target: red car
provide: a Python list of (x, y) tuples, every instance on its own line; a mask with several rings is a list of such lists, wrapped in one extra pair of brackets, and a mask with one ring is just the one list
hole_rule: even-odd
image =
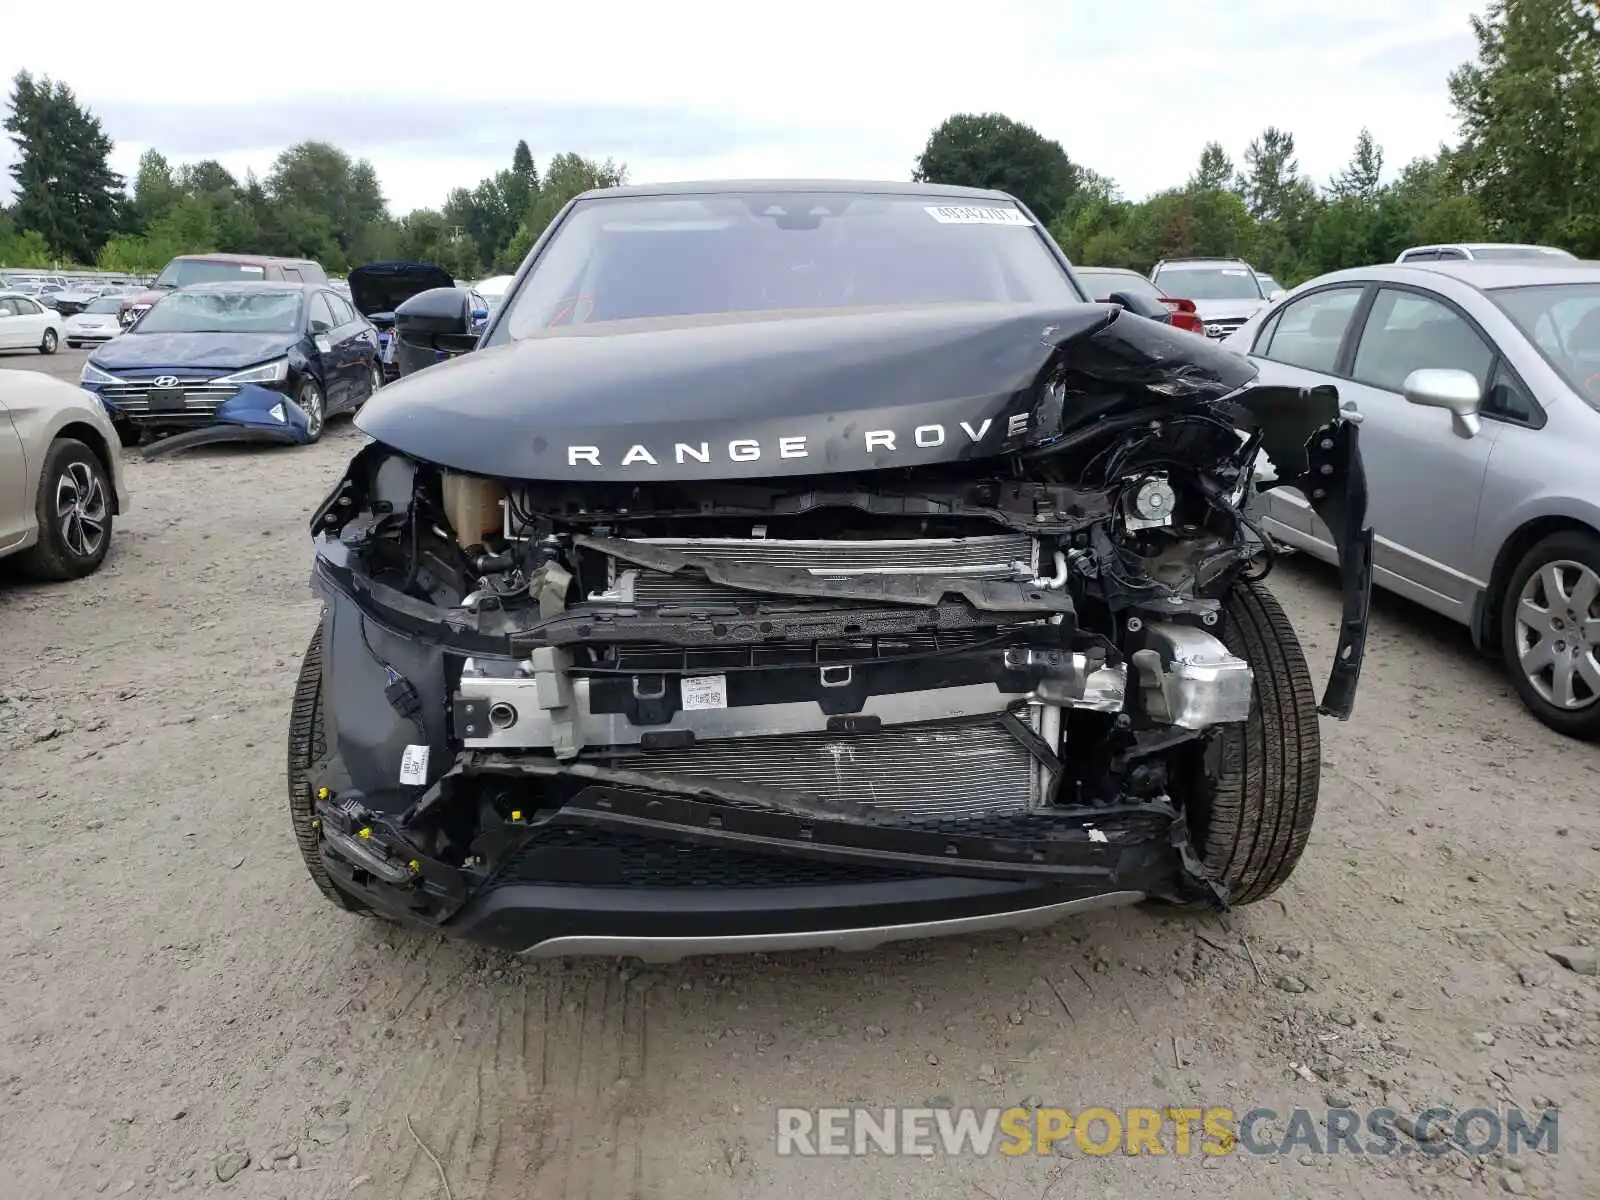
[(1130, 269), (1106, 267), (1073, 267), (1074, 273), (1090, 290), (1095, 301), (1107, 302), (1114, 292), (1133, 292), (1158, 300), (1170, 310), (1172, 326), (1205, 336), (1204, 325), (1192, 300), (1169, 296), (1148, 278)]

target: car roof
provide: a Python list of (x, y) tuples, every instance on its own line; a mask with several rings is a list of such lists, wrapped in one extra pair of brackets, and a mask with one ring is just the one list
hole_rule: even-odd
[(1567, 283), (1600, 283), (1600, 262), (1579, 260), (1556, 259), (1551, 261), (1483, 260), (1432, 261), (1408, 263), (1384, 263), (1332, 272), (1309, 281), (1316, 284), (1362, 280), (1397, 282), (1425, 282), (1429, 276), (1443, 276), (1458, 280), (1479, 291), (1512, 287)]
[(1458, 242), (1456, 243), (1430, 243), (1407, 247), (1402, 253), (1409, 253), (1418, 251), (1453, 248), (1473, 251), (1487, 249), (1511, 249), (1534, 250), (1550, 253), (1554, 256), (1564, 256), (1560, 248), (1534, 243), (1502, 242)]
[(311, 263), (315, 265), (313, 260), (278, 256), (245, 254), (228, 252), (211, 252), (175, 256), (175, 260), (188, 261), (230, 262), (250, 265), (259, 264), (290, 264)]
[(209, 281), (188, 285), (176, 290), (187, 293), (248, 292), (277, 293), (298, 293), (328, 290), (327, 284), (275, 280), (269, 281), (242, 280), (238, 281)]
[(756, 192), (819, 192), (940, 197), (1016, 202), (1016, 198), (1002, 191), (953, 185), (896, 181), (835, 180), (817, 179), (789, 180), (766, 179), (762, 180), (723, 180), (634, 185), (595, 189), (582, 193), (577, 199), (625, 197), (654, 197), (729, 194)]
[(1082, 272), (1095, 272), (1124, 274), (1140, 278), (1144, 278), (1139, 272), (1131, 268), (1091, 265), (1083, 265), (1074, 263), (1074, 270)]
[(1242, 259), (1222, 258), (1177, 258), (1163, 260), (1155, 264), (1157, 268), (1168, 266), (1201, 267), (1211, 266), (1222, 267), (1243, 267), (1257, 274), (1251, 266)]

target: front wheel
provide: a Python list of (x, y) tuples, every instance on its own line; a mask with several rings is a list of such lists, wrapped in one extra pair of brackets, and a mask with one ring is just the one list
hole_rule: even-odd
[(326, 418), (325, 403), (322, 391), (314, 379), (306, 378), (298, 386), (295, 393), (295, 403), (306, 413), (308, 424), (308, 441), (313, 443), (319, 440), (322, 434)]
[(1600, 740), (1600, 538), (1586, 531), (1572, 530), (1551, 535), (1530, 549), (1511, 574), (1501, 605), (1500, 628), (1503, 656), (1521, 700), (1542, 723), (1563, 734), (1586, 740)]
[(1241, 581), (1225, 603), (1222, 639), (1230, 651), (1248, 663), (1254, 676), (1251, 714), (1245, 722), (1224, 726), (1212, 738), (1201, 763), (1174, 790), (1185, 803), (1194, 841), (1208, 870), (1228, 889), (1232, 904), (1250, 904), (1275, 892), (1292, 875), (1309, 837), (1315, 816), (1320, 782), (1320, 732), (1317, 703), (1305, 657), (1291, 623), (1275, 596), (1259, 581)]
[(113, 524), (113, 504), (111, 488), (105, 468), (93, 451), (79, 440), (62, 437), (50, 445), (45, 457), (35, 501), (38, 542), (21, 556), (20, 564), (25, 573), (43, 580), (64, 581), (90, 575), (102, 565), (109, 550)]
[(53, 355), (58, 349), (58, 336), (55, 330), (47, 328), (44, 332), (38, 351), (43, 355)]

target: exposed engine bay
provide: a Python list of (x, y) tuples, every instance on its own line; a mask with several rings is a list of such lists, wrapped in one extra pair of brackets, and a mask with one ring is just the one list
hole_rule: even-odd
[[(1080, 382), (1059, 369), (1039, 390), (1033, 447), (999, 457), (874, 471), (732, 480), (503, 479), (442, 467), (378, 442), (363, 450), (312, 521), (319, 552), (314, 582), (325, 598), (322, 695), (327, 753), (311, 770), (330, 870), (370, 902), (437, 924), (504, 880), (624, 884), (629, 870), (663, 873), (647, 846), (665, 839), (689, 881), (702, 857), (819, 883), (929, 875), (1124, 887), (1226, 905), (1227, 889), (1196, 849), (1195, 822), (1218, 732), (1248, 723), (1257, 694), (1251, 664), (1227, 635), (1229, 593), (1270, 571), (1275, 548), (1249, 515), (1257, 486), (1299, 485), (1347, 548), (1345, 624), (1321, 711), (1348, 717), (1360, 664), (1371, 570), (1354, 421), (1342, 417), (1332, 392), (1259, 387), (1139, 409), (1076, 431), (1056, 416)], [(1264, 456), (1278, 477), (1257, 478)]]

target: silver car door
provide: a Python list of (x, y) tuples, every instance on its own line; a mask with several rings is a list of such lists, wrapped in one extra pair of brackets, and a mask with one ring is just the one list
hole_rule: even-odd
[[(1263, 324), (1249, 352), (1259, 369), (1261, 383), (1303, 387), (1331, 384), (1339, 388), (1343, 402), (1345, 384), (1336, 374), (1347, 335), (1367, 285), (1359, 282), (1334, 285), (1308, 292), (1283, 307)], [(1333, 562), (1337, 555), (1325, 528), (1322, 532), (1323, 546), (1308, 543), (1316, 520), (1305, 498), (1295, 489), (1280, 486), (1264, 492), (1258, 508), (1267, 531)]]
[(1420, 287), (1385, 284), (1376, 291), (1359, 333), (1345, 390), (1364, 416), (1360, 437), (1369, 490), (1368, 516), (1375, 533), (1375, 582), (1462, 622), (1469, 620), (1472, 598), (1485, 583), (1468, 575), (1488, 460), (1501, 427), (1497, 421), (1483, 422), (1475, 437), (1458, 436), (1447, 412), (1408, 403), (1401, 388), (1410, 372), (1424, 368), (1452, 368), (1469, 371), (1486, 390), (1496, 354), (1488, 340), (1469, 318), (1445, 298)]

